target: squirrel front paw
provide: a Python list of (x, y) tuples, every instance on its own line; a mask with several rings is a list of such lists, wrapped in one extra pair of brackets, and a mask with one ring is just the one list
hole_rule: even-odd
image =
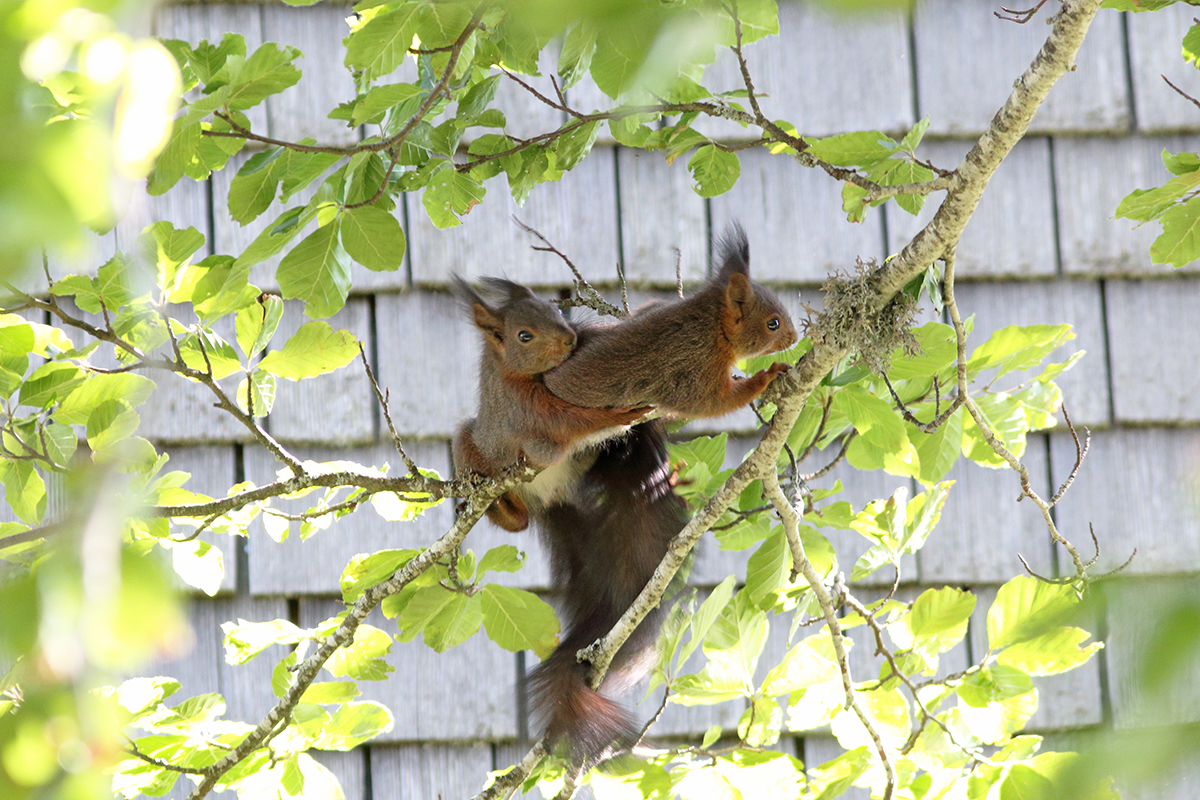
[(653, 406), (637, 406), (639, 407), (617, 408), (612, 410), (614, 414), (614, 419), (618, 420), (615, 424), (626, 424), (634, 422), (653, 410)]
[(776, 375), (787, 371), (791, 369), (791, 365), (783, 362), (776, 362), (766, 369), (762, 370), (760, 374), (764, 374), (772, 377)]

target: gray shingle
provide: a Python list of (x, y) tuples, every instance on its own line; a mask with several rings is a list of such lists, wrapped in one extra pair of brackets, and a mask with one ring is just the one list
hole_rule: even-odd
[(344, 121), (327, 119), (325, 115), (340, 103), (354, 98), (355, 88), (351, 74), (342, 64), (345, 52), (341, 39), (350, 32), (345, 20), (351, 9), (345, 5), (321, 5), (309, 7), (294, 7), (270, 4), (262, 6), (262, 26), (264, 39), (298, 47), (304, 56), (294, 62), (304, 73), (298, 84), (266, 99), (271, 137), (289, 142), (311, 137), (321, 144), (346, 145), (359, 141), (359, 129), (348, 127)]
[(317, 761), (328, 769), (337, 777), (343, 792), (344, 800), (365, 800), (366, 776), (366, 749), (359, 748), (348, 752), (311, 750), (309, 754)]
[(371, 770), (373, 787), (386, 787), (387, 795), (407, 800), (440, 800), (444, 798), (472, 796), (481, 789), (492, 766), (492, 749), (489, 745), (476, 744), (451, 746), (433, 745), (419, 745), (372, 749)]
[[(504, 75), (498, 83), (493, 107), (499, 108), (505, 114), (506, 122), (503, 132), (510, 137), (525, 139), (556, 130), (567, 121), (565, 114), (549, 106), (511, 78)], [(542, 54), (539, 65), (540, 76), (517, 74), (517, 78), (546, 97), (556, 101), (557, 97), (549, 75), (556, 74), (557, 56), (556, 48), (552, 43)], [(467, 132), (475, 137), (484, 133), (498, 132), (494, 129), (472, 128)]]
[(199, 261), (209, 253), (211, 244), (207, 241), (209, 228), (208, 189), (207, 182), (198, 182), (185, 177), (165, 194), (154, 196), (147, 194), (141, 184), (135, 188), (129, 210), (116, 227), (117, 248), (133, 254), (137, 238), (145, 227), (160, 220), (169, 221), (178, 231), (193, 226), (205, 237), (206, 241), (193, 257), (192, 261)]
[[(268, 537), (258, 522), (253, 526), (249, 543), (250, 591), (257, 595), (340, 594), (341, 571), (355, 554), (393, 548), (410, 548), (424, 546), (442, 535), (452, 525), (453, 509), (449, 500), (410, 522), (388, 522), (369, 507), (361, 507), (305, 541), (300, 540), (298, 522), (292, 521), (289, 538), (279, 545)], [(350, 460), (369, 466), (393, 465), (390, 474), (403, 474), (403, 464), (389, 442), (371, 447), (348, 450), (298, 448), (292, 451), (299, 458), (319, 461)], [(443, 443), (429, 444), (405, 442), (406, 450), (421, 466), (435, 469), (442, 475), (448, 474), (448, 448)], [(246, 479), (262, 485), (272, 481), (280, 465), (260, 447), (245, 453)], [(300, 500), (276, 502), (276, 506), (296, 513), (314, 505), (321, 495), (314, 493)]]
[(382, 389), (391, 389), (390, 409), (394, 423), (402, 435), (451, 437), (460, 421), (474, 414), (478, 406), (477, 382), (480, 335), (461, 306), (448, 294), (414, 292), (395, 295), (379, 295), (376, 299), (376, 334), (378, 338), (379, 364), (377, 377)]
[[(1057, 271), (1054, 210), (1051, 194), (1052, 183), (1049, 139), (1032, 137), (1018, 143), (988, 186), (970, 223), (965, 230), (956, 255), (956, 273), (962, 277), (1011, 275), (1028, 276), (1054, 275)], [(928, 197), (919, 215), (914, 217), (892, 203), (887, 204), (889, 249), (898, 253), (919, 230), (931, 220), (945, 194), (937, 193)], [(972, 144), (968, 142), (942, 141), (923, 144), (918, 149), (918, 156), (944, 169), (956, 168)]]
[(688, 172), (682, 159), (669, 166), (660, 154), (622, 148), (617, 151), (620, 178), (621, 227), (626, 280), (634, 285), (641, 282), (672, 286), (676, 283), (675, 265), (677, 257), (684, 282), (703, 281), (707, 273), (708, 239), (705, 201), (690, 189)]
[[(510, 738), (515, 735), (515, 655), (494, 644), (482, 630), (462, 644), (439, 655), (418, 638), (408, 643), (395, 642), (386, 660), (396, 669), (383, 681), (359, 681), (362, 699), (380, 702), (391, 710), (395, 722), (393, 730), (376, 738), (372, 742), (468, 740)], [(336, 601), (302, 600), (300, 606), (301, 626), (313, 626), (343, 610), (344, 606)], [(367, 622), (394, 637), (397, 632), (396, 623), (375, 610)], [(373, 766), (380, 749), (372, 747)]]
[[(248, 4), (199, 4), (184, 6), (165, 6), (158, 9), (153, 26), (154, 34), (167, 39), (180, 39), (194, 47), (202, 38), (215, 45), (220, 43), (225, 32), (233, 32), (241, 35), (245, 38), (247, 56), (251, 55), (263, 42), (263, 10), (261, 6)], [(268, 130), (266, 105), (261, 103), (245, 112), (250, 121), (251, 131), (265, 134)], [(196, 99), (198, 94), (188, 99)]]
[(1180, 42), (1193, 23), (1195, 11), (1181, 4), (1152, 13), (1127, 14), (1132, 83), (1138, 128), (1145, 131), (1162, 131), (1195, 130), (1200, 127), (1200, 118), (1193, 104), (1170, 88), (1160, 76), (1164, 76), (1184, 91), (1194, 96), (1194, 66), (1185, 62), (1181, 56)]
[[(1034, 570), (1047, 575), (1051, 561), (1049, 534), (1039, 510), (1031, 502), (1015, 503), (1020, 491), (1019, 476), (1009, 468), (993, 469), (980, 466), (962, 457), (947, 477), (956, 482), (950, 492), (939, 523), (918, 556), (921, 582), (937, 584), (976, 583), (1002, 581), (1023, 571), (1017, 555), (1022, 555)], [(1043, 435), (1030, 435), (1023, 459), (1040, 494), (1047, 495), (1045, 471), (1047, 443)]]
[[(163, 472), (179, 470), (192, 474), (183, 488), (217, 498), (225, 496), (237, 481), (235, 455), (233, 447), (195, 447), (170, 449), (166, 452), (171, 457)], [(220, 585), (223, 591), (232, 591), (236, 588), (238, 542), (231, 536), (203, 533), (201, 538), (218, 548), (222, 554), (225, 575)], [(195, 531), (192, 527), (177, 526), (176, 535), (182, 536)]]
[(1200, 278), (1166, 281), (1110, 281), (1105, 285), (1114, 392), (1114, 414), (1118, 421), (1163, 422), (1200, 421), (1200, 373), (1182, 366), (1191, 362), (1200, 346)]
[[(1164, 644), (1159, 628), (1175, 611), (1192, 620), (1200, 597), (1195, 577), (1189, 577), (1116, 580), (1105, 586), (1104, 591), (1108, 611), (1109, 633), (1106, 652), (1109, 668), (1109, 687), (1112, 700), (1113, 722), (1116, 728), (1140, 728), (1200, 720), (1200, 655), (1194, 647), (1194, 639), (1184, 639), (1178, 646), (1186, 649), (1169, 653), (1149, 649), (1156, 637), (1160, 646)], [(1172, 658), (1176, 660), (1167, 680), (1156, 690), (1146, 686), (1144, 672), (1148, 659), (1161, 663)]]
[[(1077, 669), (1057, 675), (1032, 677), (1038, 693), (1038, 708), (1025, 729), (1032, 731), (1052, 730), (1096, 724), (1102, 721), (1102, 695), (1100, 669), (1100, 656), (1096, 655)], [(971, 619), (969, 634), (977, 662), (988, 650), (987, 627), (987, 613), (996, 598), (997, 587), (972, 587), (977, 597), (977, 604)], [(1100, 629), (1099, 620), (1076, 622), (1096, 638)]]
[[(916, 7), (914, 26), (920, 115), (931, 117), (931, 132), (949, 134), (980, 133), (1010, 94), (1013, 81), (1019, 78), (1045, 40), (1047, 28), (1038, 22), (1050, 15), (1047, 8), (1031, 24), (1021, 25), (996, 19), (991, 12), (995, 9), (965, 0), (932, 0)], [(1033, 132), (1068, 130), (1072, 131), (1123, 130), (1131, 123), (1126, 87), (1124, 51), (1120, 15), (1105, 13), (1096, 16), (1078, 56), (1078, 70), (1063, 77), (1030, 124)]]
[[(1147, 430), (1098, 431), (1093, 437), (1089, 453), (1074, 484), (1056, 509), (1056, 520), (1061, 533), (1078, 548), (1085, 560), (1093, 554), (1087, 525), (1092, 522), (1102, 550), (1094, 572), (1112, 569), (1125, 561), (1136, 546), (1137, 554), (1127, 571), (1131, 574), (1177, 573), (1200, 571), (1200, 510), (1196, 505), (1196, 477), (1200, 472), (1200, 430)], [(1075, 446), (1068, 434), (1056, 434), (1051, 436), (1051, 463), (1055, 476), (1065, 476), (1075, 461)], [(1060, 551), (1058, 559), (1060, 573), (1071, 568), (1068, 554)]]
[[(861, 129), (878, 129), (891, 132), (908, 130), (915, 120), (908, 27), (905, 15), (898, 13), (835, 16), (812, 4), (779, 4), (780, 33), (747, 46), (744, 51), (763, 113), (770, 119), (787, 119), (805, 136), (820, 136)], [(742, 77), (731, 50), (719, 50), (717, 62), (706, 72), (705, 85), (719, 91), (745, 88)], [(697, 120), (696, 129), (718, 139), (758, 139), (758, 130), (714, 118)], [(732, 100), (750, 111), (745, 97)]]
[(840, 185), (818, 170), (804, 168), (792, 161), (756, 149), (740, 152), (741, 177), (730, 191), (711, 200), (713, 231), (722, 231), (730, 221), (740, 221), (747, 233), (752, 249), (752, 274), (756, 280), (792, 284), (821, 282), (830, 271), (853, 269), (856, 257), (867, 259), (879, 257), (884, 243), (880, 215), (871, 213), (863, 224), (850, 224), (841, 210)]
[[(978, 347), (996, 330), (1009, 325), (1071, 324), (1076, 336), (1048, 357), (1048, 363), (1059, 363), (1078, 350), (1086, 350), (1086, 356), (1055, 381), (1062, 389), (1068, 412), (1075, 424), (1107, 426), (1110, 422), (1109, 388), (1101, 284), (1094, 281), (1061, 280), (1045, 283), (962, 284), (956, 287), (956, 296), (962, 316), (975, 315), (974, 329), (968, 341), (968, 348)], [(1013, 374), (1003, 380), (1003, 387), (1016, 386), (1029, 375), (1041, 370)]]
[[(1161, 160), (1162, 150), (1195, 152), (1200, 146), (1195, 137), (1058, 138), (1054, 140), (1055, 180), (1063, 270), (1067, 273), (1165, 274), (1175, 272), (1171, 267), (1151, 265), (1149, 247), (1162, 230), (1156, 222), (1137, 227), (1134, 221), (1114, 218), (1115, 211), (1122, 199), (1136, 188), (1147, 189), (1161, 185), (1170, 177)], [(1196, 270), (1200, 265), (1194, 264), (1183, 269)]]
[[(341, 445), (370, 442), (376, 438), (376, 417), (381, 418), (374, 392), (357, 356), (351, 363), (331, 373), (295, 382), (278, 378), (275, 404), (267, 423), (272, 435), (281, 440)], [(348, 330), (361, 342), (369, 358), (372, 351), (371, 309), (366, 299), (354, 299), (327, 321), (335, 330)], [(304, 316), (298, 304), (288, 303), (272, 346), (279, 350), (301, 326), (311, 321)]]
[(565, 285), (571, 282), (571, 272), (556, 255), (532, 250), (541, 242), (518, 228), (511, 216), (536, 229), (576, 264), (585, 277), (597, 283), (615, 283), (615, 265), (618, 259), (614, 150), (597, 147), (578, 167), (563, 176), (561, 181), (538, 185), (521, 208), (513, 202), (504, 175), (493, 178), (484, 185), (489, 195), (452, 229), (439, 230), (431, 223), (416, 194), (410, 207), (410, 248), (414, 282), (421, 284), (444, 284), (453, 271), (465, 276), (500, 275), (529, 285)]

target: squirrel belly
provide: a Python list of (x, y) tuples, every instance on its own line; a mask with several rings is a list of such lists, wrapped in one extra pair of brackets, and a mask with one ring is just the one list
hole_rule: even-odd
[(680, 301), (655, 303), (617, 324), (577, 326), (578, 344), (570, 359), (543, 374), (544, 385), (555, 395), (575, 405), (596, 407), (649, 405), (679, 417), (707, 417), (727, 414), (755, 399), (787, 364), (776, 364), (740, 381), (729, 375), (737, 360), (786, 350), (797, 342), (796, 330), (786, 311), (768, 289), (749, 281), (749, 246), (744, 231), (735, 226), (720, 244), (720, 267), (716, 276), (697, 293)]

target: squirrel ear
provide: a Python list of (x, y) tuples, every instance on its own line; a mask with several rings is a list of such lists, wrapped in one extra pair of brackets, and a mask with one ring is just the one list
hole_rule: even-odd
[(745, 317), (744, 307), (753, 297), (754, 293), (752, 285), (749, 279), (745, 274), (738, 272), (730, 275), (727, 282), (725, 292), (726, 305), (739, 311), (738, 322)]
[(482, 302), (475, 302), (471, 306), (475, 325), (484, 335), (486, 340), (494, 346), (502, 350), (504, 343), (504, 319)]

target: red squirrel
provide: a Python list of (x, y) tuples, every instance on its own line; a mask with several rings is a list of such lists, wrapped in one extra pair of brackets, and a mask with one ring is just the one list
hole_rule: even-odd
[[(480, 364), (480, 400), (478, 416), (461, 424), (453, 444), (454, 467), (459, 476), (473, 471), (490, 477), (523, 456), (535, 467), (543, 468), (561, 459), (574, 442), (603, 429), (628, 424), (645, 414), (647, 408), (582, 408), (550, 394), (541, 380), (541, 374), (569, 358), (578, 338), (556, 307), (536, 297), (528, 288), (503, 279), (489, 278), (482, 280), (488, 291), (501, 299), (498, 305), (489, 304), (462, 279), (455, 276), (452, 291), (471, 308), (474, 323), (482, 335), (484, 344)], [(530, 514), (520, 491), (512, 491), (498, 498), (488, 510), (489, 519), (506, 530), (517, 531), (527, 528)]]
[(744, 231), (736, 224), (719, 245), (721, 267), (715, 277), (696, 294), (678, 301), (652, 304), (614, 325), (580, 327), (581, 342), (571, 357), (542, 376), (547, 387), (557, 396), (579, 406), (652, 406), (678, 417), (712, 417), (727, 414), (757, 398), (777, 374), (790, 368), (781, 362), (744, 379), (735, 381), (729, 372), (738, 360), (784, 350), (796, 343), (797, 334), (788, 314), (768, 289), (749, 281), (749, 246)]

